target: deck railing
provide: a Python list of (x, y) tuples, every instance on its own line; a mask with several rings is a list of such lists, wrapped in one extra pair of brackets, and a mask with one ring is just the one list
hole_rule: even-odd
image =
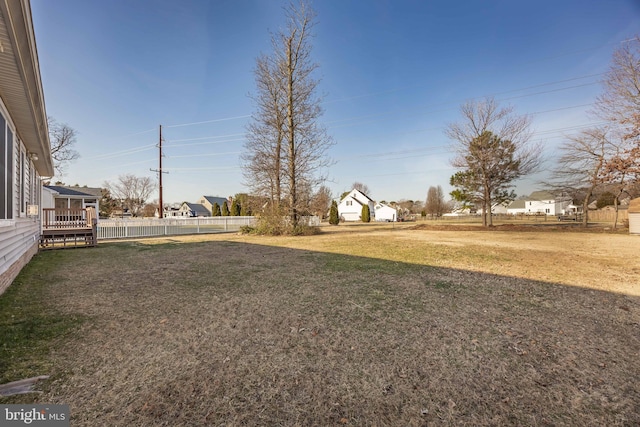
[(43, 230), (60, 229), (71, 229), (92, 228), (96, 219), (95, 209), (91, 207), (87, 208), (81, 209), (68, 208), (66, 209), (54, 208), (43, 208), (42, 213), (42, 224)]

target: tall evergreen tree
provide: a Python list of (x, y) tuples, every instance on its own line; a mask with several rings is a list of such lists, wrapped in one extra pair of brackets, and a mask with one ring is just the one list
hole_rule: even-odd
[(370, 209), (368, 204), (364, 204), (362, 207), (361, 214), (361, 218), (362, 222), (369, 223), (371, 219), (370, 214)]
[(337, 201), (333, 200), (330, 208), (329, 223), (332, 225), (338, 225), (339, 223), (338, 210), (337, 205)]
[(231, 213), (230, 211), (231, 216), (240, 216), (240, 205), (238, 201), (234, 198), (231, 205)]
[(221, 216), (221, 211), (220, 207), (217, 202), (214, 202), (214, 203), (212, 207), (212, 216), (216, 217)]

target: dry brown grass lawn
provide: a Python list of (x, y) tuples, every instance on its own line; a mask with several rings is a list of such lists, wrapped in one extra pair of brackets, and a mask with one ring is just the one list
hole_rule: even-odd
[[(601, 426), (640, 425), (640, 237), (620, 234), (525, 231), (435, 230), (385, 226), (338, 227), (310, 237), (199, 236), (106, 244), (94, 249), (41, 253), (32, 263), (56, 260), (48, 278), (41, 304), (55, 306), (61, 313), (86, 319), (74, 334), (52, 343), (51, 372), (33, 372), (54, 376), (41, 395), (10, 400), (71, 404), (73, 426), (332, 425), (410, 426), (436, 425)], [(28, 270), (18, 286), (27, 287), (30, 279)]]

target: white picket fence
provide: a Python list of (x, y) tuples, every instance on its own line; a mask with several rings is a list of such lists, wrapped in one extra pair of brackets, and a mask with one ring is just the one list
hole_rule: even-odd
[(240, 227), (254, 224), (255, 217), (251, 216), (235, 217), (178, 218), (152, 219), (99, 219), (97, 227), (97, 236), (98, 240), (110, 239), (133, 238), (178, 235), (216, 233), (238, 231)]

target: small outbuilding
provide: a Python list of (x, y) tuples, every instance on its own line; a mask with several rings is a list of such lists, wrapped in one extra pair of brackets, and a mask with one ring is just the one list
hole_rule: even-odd
[(630, 201), (628, 206), (629, 228), (629, 234), (636, 234), (640, 235), (640, 198), (637, 198)]
[(377, 203), (375, 206), (375, 220), (383, 222), (393, 222), (397, 221), (397, 213), (396, 209), (383, 203)]

